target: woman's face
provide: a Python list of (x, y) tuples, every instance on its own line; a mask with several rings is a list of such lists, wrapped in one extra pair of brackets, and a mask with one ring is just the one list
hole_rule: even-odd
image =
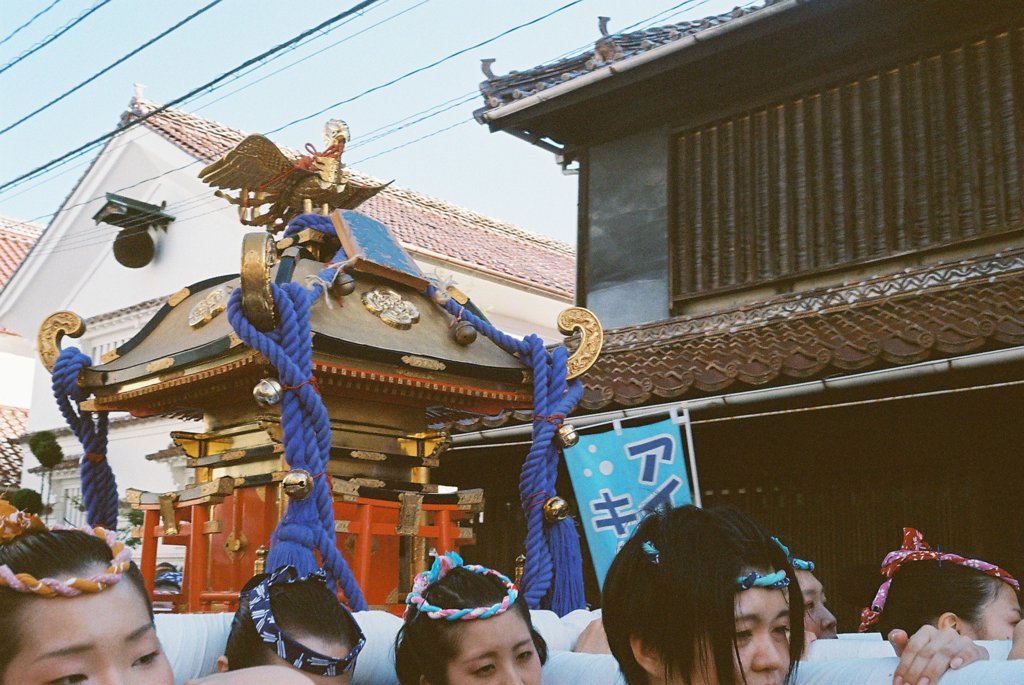
[(0, 678), (0, 685), (72, 685), (78, 683), (93, 685), (174, 685), (171, 667), (159, 644), (145, 601), (135, 586), (126, 578), (114, 586), (97, 594), (88, 594), (73, 598), (31, 599), (17, 618), (20, 650)]
[[(782, 685), (790, 666), (789, 647), (789, 603), (788, 590), (753, 588), (736, 593), (734, 606), (735, 628), (734, 637), (738, 659), (736, 663), (737, 681), (750, 685)], [(648, 674), (648, 681), (656, 685), (722, 685), (715, 671), (713, 656), (709, 648), (703, 660), (710, 673), (693, 673), (689, 678), (675, 677), (666, 678), (664, 661), (652, 655), (643, 657), (637, 652), (643, 648), (634, 644), (634, 655)]]
[(541, 681), (541, 663), (527, 624), (516, 611), (508, 611), (490, 618), (465, 621), (458, 626), (457, 644), (458, 652), (447, 665), (447, 685), (539, 685)]
[(982, 608), (980, 620), (973, 626), (964, 625), (961, 630), (962, 635), (975, 640), (1008, 640), (1012, 638), (1015, 627), (1022, 619), (1021, 608), (1017, 594), (1009, 584), (999, 581), (996, 596)]
[(746, 685), (780, 685), (784, 680), (790, 666), (789, 645), (790, 624), (788, 590), (753, 588), (736, 593), (735, 602), (735, 637), (739, 662), (738, 667), (744, 673)]

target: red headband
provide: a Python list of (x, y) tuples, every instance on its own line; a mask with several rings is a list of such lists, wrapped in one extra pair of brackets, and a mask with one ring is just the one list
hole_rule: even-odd
[(1018, 581), (1002, 568), (978, 559), (968, 559), (957, 554), (936, 552), (923, 540), (923, 535), (916, 528), (903, 528), (903, 541), (901, 549), (891, 552), (882, 560), (881, 573), (886, 579), (881, 585), (871, 605), (862, 610), (858, 632), (866, 632), (870, 626), (877, 622), (884, 608), (893, 577), (902, 565), (917, 561), (940, 561), (971, 568), (990, 576), (1000, 579), (1019, 591), (1020, 587)]

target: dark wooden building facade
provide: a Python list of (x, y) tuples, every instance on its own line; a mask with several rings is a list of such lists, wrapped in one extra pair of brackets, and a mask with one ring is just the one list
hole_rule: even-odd
[[(484, 82), (480, 122), (549, 149), (580, 174), (578, 299), (610, 328), (605, 355), (587, 375), (577, 425), (690, 404), (704, 503), (736, 503), (791, 540), (798, 553), (815, 559), (839, 606), (843, 627), (849, 629), (875, 578), (864, 570), (899, 542), (902, 525), (916, 525), (945, 548), (978, 554), (1024, 572), (1024, 538), (1015, 532), (1024, 477), (1024, 60), (1024, 13), (1019, 2), (951, 0), (780, 0), (755, 9), (633, 33), (601, 36), (591, 52)], [(514, 471), (523, 448), (494, 446), (522, 433), (511, 425), (466, 438), (447, 466), (492, 491), (492, 521), (481, 528), (480, 552), (507, 566), (516, 539), (498, 531), (515, 521)]]

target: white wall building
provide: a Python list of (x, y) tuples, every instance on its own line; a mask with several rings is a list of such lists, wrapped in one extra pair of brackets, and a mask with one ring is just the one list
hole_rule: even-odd
[[(8, 286), (0, 294), (0, 324), (33, 342), (41, 320), (57, 310), (71, 310), (85, 318), (87, 329), (82, 339), (63, 341), (78, 346), (98, 363), (103, 354), (133, 336), (163, 303), (167, 296), (190, 284), (221, 274), (237, 273), (242, 235), (255, 229), (239, 224), (235, 210), (198, 179), (197, 172), (206, 164), (220, 157), (244, 137), (242, 132), (182, 111), (166, 110), (109, 141), (79, 181)], [(389, 226), (426, 273), (450, 278), (480, 306), (495, 325), (516, 336), (535, 331), (551, 341), (559, 337), (554, 325), (557, 314), (572, 302), (575, 279), (575, 257), (572, 247), (436, 199), (392, 185), (358, 208)], [(112, 416), (108, 456), (122, 494), (127, 486), (154, 491), (175, 490), (190, 479), (183, 458), (169, 448), (171, 430), (197, 430), (196, 423), (159, 417), (142, 419)], [(93, 222), (93, 216), (105, 204), (107, 192), (165, 208), (164, 212), (174, 217), (159, 240), (154, 259), (142, 268), (127, 268), (115, 260), (112, 247), (117, 228)], [(28, 431), (55, 430), (68, 460), (52, 471), (54, 518), (80, 522), (78, 464), (82, 451), (54, 405), (47, 371), (36, 361)], [(158, 106), (137, 96), (123, 117), (128, 121), (151, 112)], [(24, 485), (39, 489), (41, 472), (29, 456), (23, 475)]]

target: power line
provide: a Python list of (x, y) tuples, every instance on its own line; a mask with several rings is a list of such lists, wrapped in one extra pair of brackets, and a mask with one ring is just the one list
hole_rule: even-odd
[(393, 147), (376, 154), (363, 158), (352, 164), (357, 165), (384, 155), (448, 131), (463, 125), (474, 121), (474, 118), (464, 119), (453, 124), (402, 144)]
[[(400, 76), (366, 90), (354, 96), (341, 100), (308, 115), (301, 117), (268, 132), (275, 133), (323, 114), (328, 111), (395, 84), (414, 75), (421, 73), (477, 48), (482, 47), (523, 28), (533, 25), (584, 1), (582, 0), (574, 0), (541, 16), (510, 28), (490, 38), (452, 53), (431, 63), (408, 72)], [(1, 191), (4, 186), (0, 186)]]
[[(408, 116), (368, 132), (370, 137), (351, 146), (354, 149), (381, 139), (437, 115), (450, 110), (465, 103), (470, 96), (475, 96), (475, 92), (471, 92), (450, 99), (414, 114)], [(412, 140), (359, 160), (350, 166), (355, 166), (366, 161), (382, 156), (440, 134), (469, 122), (471, 120), (463, 120)], [(184, 165), (136, 182), (111, 192), (121, 192), (184, 169), (204, 162), (204, 160), (194, 160)], [(88, 204), (102, 198), (102, 196), (94, 198), (63, 207), (54, 212), (42, 215), (31, 220), (35, 222), (55, 216), (60, 213)], [(686, 0), (688, 1), (658, 13), (630, 26), (636, 26), (650, 21), (668, 12), (672, 12), (684, 4), (688, 4), (695, 0)], [(180, 201), (172, 206), (189, 202), (199, 198), (208, 197), (203, 193)], [(575, 50), (562, 53), (562, 56), (575, 53), (588, 47), (589, 43)], [(561, 7), (546, 16), (528, 23), (533, 23), (565, 8)], [(273, 130), (268, 133), (277, 132), (291, 124)], [(701, 0), (695, 7), (704, 4), (710, 0)], [(520, 26), (507, 30), (504, 34), (510, 33)], [(400, 77), (391, 81), (396, 82), (405, 77)], [(371, 135), (381, 131), (385, 131), (379, 135)], [(164, 108), (170, 107), (172, 103), (168, 103)], [(146, 118), (156, 113), (152, 111)], [(491, 41), (485, 41), (480, 44), (485, 44)], [(415, 118), (415, 121), (408, 121)], [(379, 22), (376, 26), (383, 22)]]
[[(380, 21), (343, 38), (255, 80), (202, 105), (193, 111), (199, 111), (264, 81), (272, 77), (325, 52), (341, 44), (359, 36), (425, 4), (431, 0), (421, 0), (418, 3), (400, 11)], [(282, 54), (236, 77), (232, 81), (238, 80), (259, 69), (272, 63), (279, 57), (284, 57)], [(304, 45), (331, 33), (326, 31), (322, 36), (318, 36), (301, 45)], [(389, 0), (383, 0), (383, 4)], [(295, 46), (296, 49), (302, 46)]]
[[(9, 187), (13, 187), (25, 182), (35, 176), (45, 173), (48, 169), (62, 166), (95, 147), (104, 141), (106, 137), (101, 137), (82, 146), (63, 158), (56, 159), (38, 168), (0, 186), (0, 193)], [(502, 36), (513, 32), (524, 27), (538, 22), (548, 17), (582, 1), (583, 0), (576, 0), (576, 2), (572, 2), (538, 18), (507, 30), (495, 37), (482, 42), (477, 45), (481, 46), (490, 43)], [(348, 100), (349, 102), (370, 92), (373, 92), (398, 82), (412, 75), (453, 57), (474, 48), (470, 47), (460, 51), (431, 65), (419, 69), (394, 79), (387, 84), (383, 84), (352, 98)], [(149, 181), (158, 179), (163, 176), (199, 163), (202, 160), (195, 160), (185, 165), (137, 182), (113, 192), (118, 192), (135, 187)], [(60, 208), (53, 212), (37, 217), (31, 221), (37, 221), (49, 218), (55, 216), (59, 213), (70, 210), (102, 198), (102, 196)], [(133, 124), (137, 124), (162, 111), (184, 100), (188, 96), (184, 96), (164, 105), (160, 108), (134, 121)], [(418, 114), (423, 114), (436, 108), (472, 94), (471, 93), (464, 96), (460, 96), (425, 110)], [(411, 123), (406, 126), (400, 126), (389, 132), (390, 134), (431, 117), (425, 116), (416, 121)], [(293, 122), (284, 126), (271, 130), (267, 134), (275, 133), (297, 122)], [(303, 35), (308, 35), (322, 28), (323, 24), (320, 26), (304, 33)], [(356, 8), (349, 12), (354, 12), (371, 3), (363, 3)], [(115, 135), (126, 127), (117, 129), (107, 136)], [(418, 115), (411, 115), (395, 123), (402, 122), (409, 118), (417, 116)], [(370, 131), (373, 133), (387, 127), (387, 126)], [(259, 57), (249, 61), (249, 63), (260, 60)], [(432, 136), (428, 135), (416, 140), (417, 141)], [(384, 136), (378, 136), (373, 139), (376, 141)], [(204, 88), (200, 87), (192, 92), (200, 91)], [(374, 156), (375, 157), (384, 154), (389, 151), (386, 151)], [(438, 131), (430, 135), (436, 135), (442, 131)], [(230, 73), (238, 71), (238, 67)], [(447, 111), (450, 107), (441, 111)], [(288, 43), (294, 42), (294, 39)]]
[[(54, 167), (68, 162), (118, 134), (136, 126), (148, 119), (210, 88), (251, 65), (287, 48), (291, 45), (316, 32), (380, 1), (381, 0), (364, 0), (349, 9), (322, 22), (318, 25), (246, 61), (229, 71), (175, 99), (100, 136), (36, 168), (0, 185), (0, 191), (35, 177)], [(104, 3), (111, 0), (103, 0)]]
[(112, 0), (102, 0), (88, 9), (76, 18), (51, 35), (0, 68), (0, 75), (33, 54), (43, 48), (55, 41), (68, 31), (92, 14), (110, 2)]
[(222, 2), (222, 0), (215, 0), (196, 11), (115, 61), (106, 67), (47, 103), (0, 130), (1, 135), (13, 129), (66, 98), (134, 56), (151, 46)]
[(21, 31), (29, 26), (47, 12), (58, 4), (62, 0), (54, 0), (52, 3), (41, 10), (34, 15), (26, 22), (17, 28), (0, 41), (0, 45), (2, 45), (14, 37)]

